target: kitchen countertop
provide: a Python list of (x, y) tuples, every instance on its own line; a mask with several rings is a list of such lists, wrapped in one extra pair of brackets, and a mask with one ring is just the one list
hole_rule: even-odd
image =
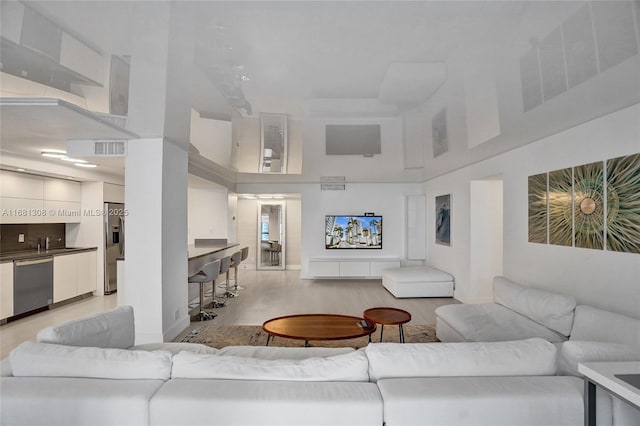
[(5, 252), (0, 253), (0, 262), (10, 262), (16, 260), (34, 259), (43, 257), (69, 254), (97, 250), (97, 247), (68, 247), (66, 248), (57, 248), (46, 250), (39, 250), (35, 249)]
[(188, 245), (188, 259), (192, 260), (199, 257), (223, 251), (227, 249), (235, 247), (239, 245), (238, 243), (228, 243), (224, 244), (207, 246), (206, 247), (202, 246), (197, 247), (194, 245)]

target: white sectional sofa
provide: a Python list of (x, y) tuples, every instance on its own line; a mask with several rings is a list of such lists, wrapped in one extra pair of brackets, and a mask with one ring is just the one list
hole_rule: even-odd
[[(520, 336), (524, 338), (539, 337), (554, 343), (558, 348), (558, 375), (582, 377), (578, 371), (578, 363), (604, 361), (640, 361), (640, 320), (586, 305), (577, 305), (574, 297), (526, 287), (502, 277), (494, 277), (494, 303), (482, 304), (460, 304), (443, 306), (436, 309), (436, 335), (443, 342), (509, 341)], [(602, 402), (610, 397), (599, 390), (598, 425), (640, 425), (640, 410), (634, 409), (618, 399), (613, 399), (611, 404)], [(609, 411), (609, 406), (613, 406), (613, 412)]]
[[(583, 383), (578, 377), (557, 375), (557, 347), (541, 338), (504, 342), (405, 344), (379, 343), (354, 352), (352, 348), (320, 348), (230, 347), (219, 350), (200, 345), (174, 343), (133, 346), (133, 313), (129, 307), (123, 307), (109, 313), (47, 329), (38, 334), (38, 342), (26, 342), (14, 350), (8, 359), (2, 361), (0, 425), (387, 425), (583, 425)], [(611, 413), (610, 399), (601, 398), (602, 412)]]

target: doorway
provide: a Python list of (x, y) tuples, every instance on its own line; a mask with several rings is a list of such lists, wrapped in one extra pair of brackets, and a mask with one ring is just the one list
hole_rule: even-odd
[(286, 248), (285, 239), (286, 219), (286, 202), (258, 202), (258, 214), (257, 269), (262, 270), (285, 270)]

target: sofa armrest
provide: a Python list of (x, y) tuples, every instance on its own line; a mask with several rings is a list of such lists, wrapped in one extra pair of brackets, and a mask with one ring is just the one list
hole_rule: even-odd
[(560, 349), (558, 357), (558, 374), (563, 375), (582, 376), (578, 371), (578, 364), (586, 362), (606, 362), (629, 361), (636, 361), (640, 360), (640, 352), (637, 348), (627, 345), (602, 342), (584, 341), (568, 341), (562, 343)]

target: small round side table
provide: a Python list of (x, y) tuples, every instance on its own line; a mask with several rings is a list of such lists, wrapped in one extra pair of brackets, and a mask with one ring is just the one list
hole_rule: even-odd
[(411, 314), (408, 312), (400, 309), (388, 307), (377, 307), (375, 308), (371, 308), (364, 311), (363, 316), (367, 321), (380, 324), (381, 326), (380, 341), (382, 341), (384, 325), (399, 325), (399, 330), (400, 342), (404, 344), (404, 334), (403, 325), (411, 320)]

